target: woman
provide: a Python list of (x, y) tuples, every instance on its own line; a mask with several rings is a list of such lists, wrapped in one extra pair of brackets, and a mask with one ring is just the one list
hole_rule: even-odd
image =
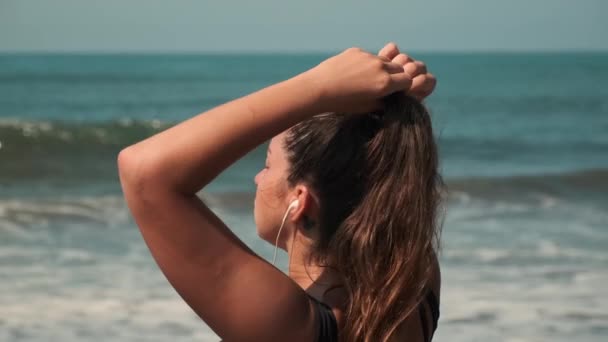
[[(428, 114), (418, 100), (433, 92), (435, 80), (422, 64), (400, 53), (395, 44), (390, 43), (376, 56), (356, 48), (349, 49), (292, 78), (212, 109), (122, 150), (118, 157), (120, 178), (127, 203), (155, 260), (172, 285), (193, 310), (225, 341), (336, 341), (426, 341), (431, 339), (438, 316), (439, 272), (435, 256), (437, 233), (435, 214), (439, 201), (441, 181), (437, 171), (437, 155)], [(266, 167), (256, 177), (255, 219), (259, 236), (289, 252), (289, 277), (253, 252), (195, 195), (231, 164), (270, 138)]]

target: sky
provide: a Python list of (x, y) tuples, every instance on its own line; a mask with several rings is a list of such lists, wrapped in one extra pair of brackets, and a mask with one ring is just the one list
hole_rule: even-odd
[(376, 50), (390, 40), (412, 51), (518, 51), (608, 50), (608, 0), (366, 0), (306, 0), (300, 1), (278, 0), (46, 0), (0, 0), (0, 52), (287, 52), (337, 51), (353, 46)]

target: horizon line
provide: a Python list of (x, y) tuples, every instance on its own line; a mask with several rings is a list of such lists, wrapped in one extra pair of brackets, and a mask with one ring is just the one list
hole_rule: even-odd
[[(40, 50), (29, 49), (25, 50), (0, 50), (0, 55), (267, 55), (271, 54), (284, 55), (330, 54), (334, 54), (339, 53), (343, 50), (277, 50), (272, 49), (264, 50), (156, 50), (50, 50)], [(608, 48), (587, 49), (573, 48), (560, 49), (415, 49), (407, 50), (408, 53), (425, 54), (521, 54), (545, 53), (547, 54), (562, 53), (608, 53)], [(370, 51), (372, 50), (362, 47), (366, 50)]]

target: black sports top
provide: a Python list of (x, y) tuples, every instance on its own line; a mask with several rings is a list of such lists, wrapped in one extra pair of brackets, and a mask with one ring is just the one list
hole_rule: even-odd
[(337, 321), (335, 317), (331, 308), (326, 304), (318, 300), (312, 296), (308, 295), (316, 305), (315, 306), (315, 325), (317, 329), (316, 340), (318, 342), (338, 342), (338, 332)]
[[(317, 342), (338, 342), (338, 337), (337, 321), (331, 308), (326, 304), (309, 295), (315, 304), (316, 320), (315, 324), (317, 328)], [(424, 301), (419, 304), (418, 311), (422, 325), (422, 329), (424, 337), (424, 341), (430, 342), (437, 327), (439, 316), (439, 303), (437, 298), (433, 292), (428, 290)], [(430, 332), (427, 322), (427, 312), (425, 302), (430, 309), (433, 322)]]

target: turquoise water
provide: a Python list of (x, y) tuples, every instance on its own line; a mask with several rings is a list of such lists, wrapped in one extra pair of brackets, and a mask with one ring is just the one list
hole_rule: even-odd
[[(0, 340), (46, 341), (51, 340), (193, 340), (214, 341), (218, 338), (196, 317), (171, 288), (154, 263), (122, 200), (115, 163), (119, 149), (209, 108), (281, 80), (312, 67), (329, 55), (6, 55), (0, 56), (0, 280)], [(425, 60), (440, 82), (435, 93), (428, 101), (440, 149), (442, 172), (450, 190), (444, 226), (442, 259), (443, 285), (440, 323), (436, 341), (571, 341), (603, 341), (608, 335), (608, 213), (608, 54), (422, 54), (413, 57)], [(222, 174), (202, 194), (241, 239), (267, 259), (273, 249), (256, 237), (252, 214), (254, 191), (253, 177), (263, 165), (265, 146), (259, 147)]]

